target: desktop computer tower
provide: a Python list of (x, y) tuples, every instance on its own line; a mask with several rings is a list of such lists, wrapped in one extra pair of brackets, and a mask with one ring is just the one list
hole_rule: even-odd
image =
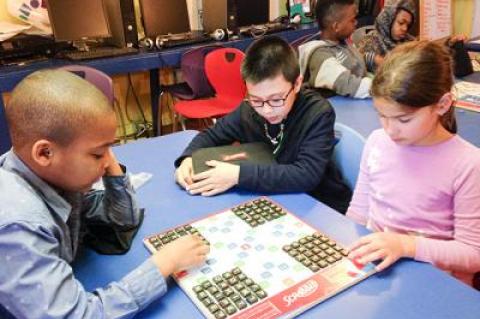
[(107, 12), (109, 26), (112, 37), (110, 41), (110, 44), (120, 47), (138, 47), (138, 37), (137, 30), (134, 7), (134, 0), (104, 0), (106, 12)]
[(234, 0), (202, 0), (202, 14), (204, 31), (211, 33), (217, 29), (225, 29), (234, 30), (236, 27), (236, 20), (235, 5)]
[(269, 0), (202, 0), (202, 7), (203, 25), (206, 32), (210, 33), (218, 29), (227, 29), (232, 32), (237, 33), (239, 27), (257, 24), (263, 24), (269, 22)]

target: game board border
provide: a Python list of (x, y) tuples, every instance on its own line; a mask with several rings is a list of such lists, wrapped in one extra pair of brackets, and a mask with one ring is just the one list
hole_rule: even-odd
[[(312, 299), (317, 299), (313, 301), (300, 303), (287, 312), (282, 312), (278, 313), (279, 317), (268, 317), (248, 316), (248, 313), (275, 299), (279, 299), (284, 296), (293, 291), (299, 291), (312, 280), (318, 283), (324, 272), (320, 272), (314, 273), (307, 278), (284, 290), (266, 298), (253, 305), (227, 317), (230, 319), (249, 319), (253, 318), (257, 319), (276, 318), (292, 318), (298, 315), (320, 303), (342, 292), (378, 272), (374, 268), (355, 280), (337, 290), (325, 294), (317, 298), (313, 292), (308, 295)], [(307, 225), (315, 231), (324, 234), (328, 237), (339, 243), (344, 247), (345, 245), (326, 232), (322, 231), (308, 222), (303, 220), (285, 207), (269, 197), (264, 195), (243, 201), (239, 203), (195, 219), (188, 222), (171, 227), (159, 232), (146, 236), (142, 240), (148, 251), (153, 254), (156, 250), (154, 246), (148, 241), (150, 237), (165, 233), (186, 225), (190, 225), (196, 222), (224, 213), (233, 208), (258, 200), (264, 199), (280, 207), (297, 220)], [(172, 275), (176, 283), (187, 297), (198, 309), (201, 315), (209, 319), (216, 319), (201, 302), (190, 298), (187, 292), (183, 291), (179, 282), (182, 272)], [(327, 270), (336, 264), (332, 264), (323, 269)], [(208, 316), (200, 309), (205, 309), (209, 316)]]

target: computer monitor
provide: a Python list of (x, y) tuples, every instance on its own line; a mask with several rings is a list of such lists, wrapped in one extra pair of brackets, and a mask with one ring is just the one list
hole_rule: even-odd
[(103, 0), (47, 0), (47, 6), (50, 22), (53, 30), (54, 36), (57, 41), (69, 41), (78, 42), (85, 41), (89, 39), (96, 39), (107, 38), (111, 36), (110, 30)]
[(253, 25), (264, 24), (269, 22), (269, 0), (236, 0), (235, 3), (236, 7), (236, 11), (237, 27), (240, 27)]
[(190, 25), (186, 0), (140, 0), (140, 4), (144, 28), (146, 37), (155, 38), (160, 35), (174, 34), (190, 32)]

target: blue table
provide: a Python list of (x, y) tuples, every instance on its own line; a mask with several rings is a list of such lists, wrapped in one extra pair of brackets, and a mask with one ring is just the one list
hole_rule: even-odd
[[(261, 195), (245, 192), (233, 191), (210, 198), (188, 195), (175, 184), (173, 178), (173, 161), (197, 132), (186, 131), (155, 138), (141, 140), (118, 147), (114, 151), (120, 160), (128, 166), (131, 172), (145, 171), (153, 174), (153, 179), (138, 191), (138, 198), (140, 205), (146, 208), (145, 219), (128, 253), (121, 256), (103, 256), (87, 250), (74, 266), (77, 278), (82, 282), (86, 289), (91, 290), (119, 279), (133, 269), (150, 255), (141, 243), (144, 237), (233, 206)], [(397, 263), (385, 272), (375, 275), (355, 286), (303, 313), (299, 318), (391, 319), (396, 318), (447, 318), (478, 319), (480, 312), (480, 293), (454, 279), (431, 265), (406, 260)], [(344, 244), (348, 244), (367, 232), (363, 227), (355, 224), (304, 193), (269, 196), (307, 222)], [(203, 318), (201, 314), (190, 300), (173, 281), (169, 281), (169, 292), (140, 313), (139, 318)]]
[[(361, 134), (366, 137), (374, 130), (381, 127), (378, 116), (373, 106), (373, 103), (371, 99), (359, 100), (337, 96), (336, 96), (329, 99), (336, 112), (336, 120), (349, 126), (356, 130)], [(456, 113), (459, 135), (471, 143), (480, 148), (480, 113), (457, 108)]]
[[(180, 65), (180, 61), (182, 54), (193, 46), (181, 47), (157, 51), (143, 51), (138, 54), (125, 56), (85, 61), (78, 63), (96, 68), (110, 75), (121, 74), (145, 71), (150, 71), (150, 84), (152, 117), (154, 132), (156, 136), (160, 132), (160, 128), (158, 124), (159, 104), (159, 98), (161, 89), (159, 81), (159, 69), (166, 67), (176, 67)], [(0, 66), (0, 155), (8, 150), (11, 144), (7, 126), (5, 119), (3, 98), (1, 94), (12, 90), (18, 82), (31, 73), (40, 69), (59, 67), (65, 65), (72, 64), (72, 62), (66, 60), (52, 59), (42, 61), (23, 66)], [(313, 25), (302, 25), (298, 29), (281, 32), (277, 34), (289, 42), (305, 35), (317, 32), (318, 28)], [(211, 42), (230, 47), (234, 47), (244, 51), (254, 39), (250, 37), (243, 37), (238, 39), (225, 42)]]

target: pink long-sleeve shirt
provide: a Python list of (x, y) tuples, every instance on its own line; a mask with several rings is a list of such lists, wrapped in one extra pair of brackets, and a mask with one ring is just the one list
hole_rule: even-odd
[(450, 272), (459, 279), (471, 285), (474, 272), (480, 271), (480, 150), (457, 135), (444, 142), (431, 146), (403, 146), (395, 144), (382, 129), (373, 132), (368, 139), (362, 157), (360, 171), (357, 183), (347, 216), (375, 231), (389, 231), (416, 235), (416, 260), (431, 263), (442, 269)]

